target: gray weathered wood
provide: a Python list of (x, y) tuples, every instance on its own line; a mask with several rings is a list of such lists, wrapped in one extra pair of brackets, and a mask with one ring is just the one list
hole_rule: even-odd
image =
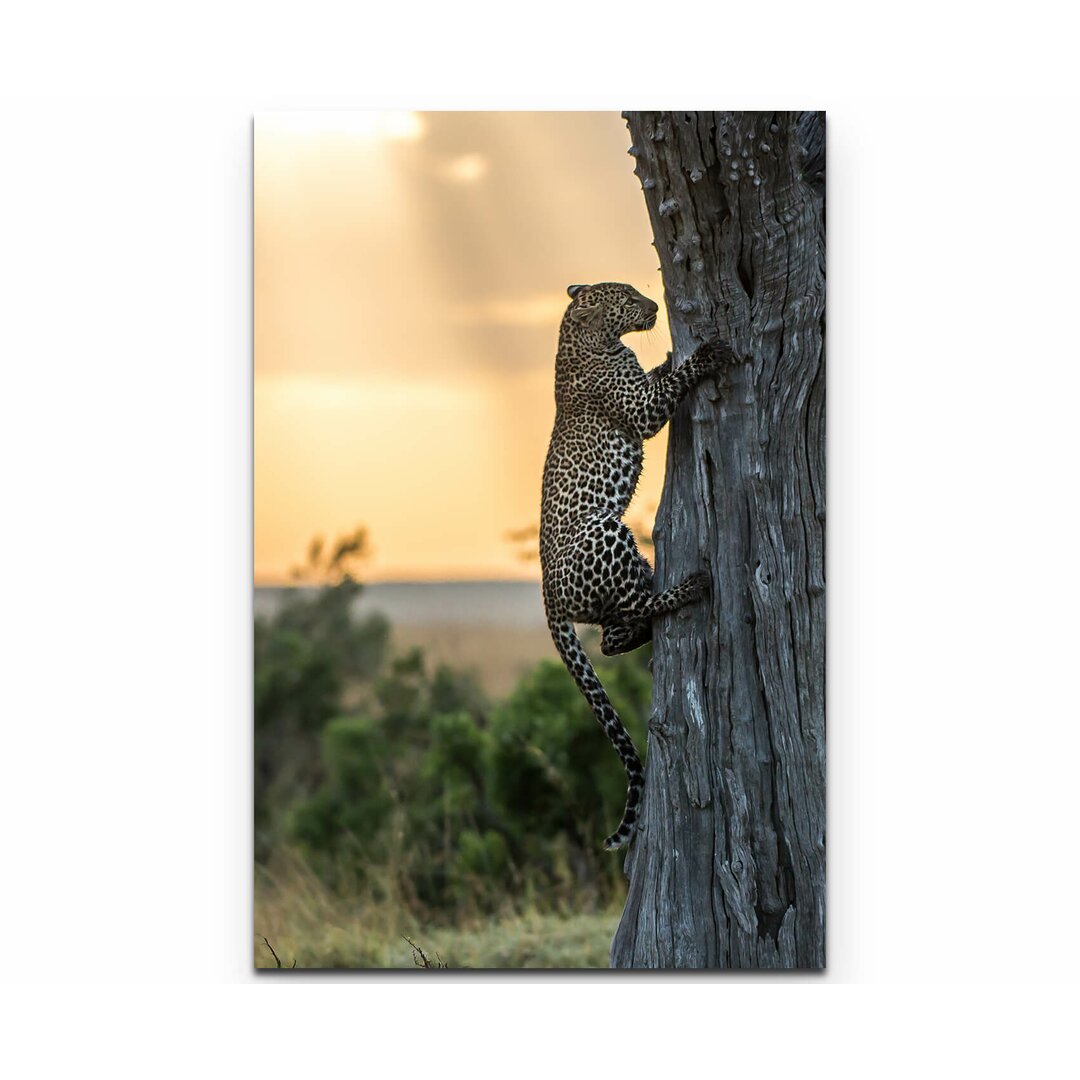
[(676, 362), (717, 332), (751, 360), (731, 373), (726, 391), (706, 382), (682, 405), (671, 423), (666, 481), (656, 528), (657, 589), (666, 588), (702, 565), (712, 574), (711, 598), (655, 623), (653, 703), (642, 822), (627, 859), (629, 898), (610, 953), (613, 967), (821, 968), (825, 963), (824, 279), (824, 116), (820, 113), (654, 113), (625, 113), (662, 267)]

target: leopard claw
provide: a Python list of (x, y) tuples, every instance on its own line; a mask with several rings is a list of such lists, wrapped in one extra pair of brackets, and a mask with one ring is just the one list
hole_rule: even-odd
[(732, 349), (730, 342), (720, 337), (713, 337), (697, 348), (697, 352), (705, 362), (708, 368), (713, 369), (735, 366), (741, 362)]
[(688, 590), (691, 599), (698, 599), (705, 595), (709, 590), (711, 581), (709, 574), (705, 571), (696, 571), (687, 576), (683, 583)]

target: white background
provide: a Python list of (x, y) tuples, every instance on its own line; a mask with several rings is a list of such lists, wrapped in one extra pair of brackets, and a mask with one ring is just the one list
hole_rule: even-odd
[[(67, 1075), (98, 1065), (112, 1075), (367, 1074), (583, 1075), (587, 1070), (836, 1075), (1062, 1075), (1076, 1066), (1066, 1027), (1075, 1023), (1076, 935), (1076, 461), (1078, 209), (1074, 31), (1060, 5), (1029, 3), (1014, 12), (959, 4), (746, 6), (745, 16), (691, 5), (366, 6), (351, 4), (39, 4), (5, 17), (0, 34), (0, 359), (2, 765), (0, 974), (20, 988), (5, 1005), (5, 1058), (19, 1075)], [(829, 111), (829, 971), (823, 976), (253, 976), (250, 969), (250, 118), (259, 109), (352, 106), (414, 108), (812, 107)]]

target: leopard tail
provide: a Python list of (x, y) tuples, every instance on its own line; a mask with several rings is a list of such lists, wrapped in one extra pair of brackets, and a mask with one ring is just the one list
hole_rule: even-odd
[(588, 702), (597, 720), (612, 743), (626, 770), (628, 781), (628, 788), (625, 807), (619, 828), (604, 841), (604, 849), (615, 850), (627, 843), (634, 831), (643, 790), (644, 774), (641, 762), (633, 742), (611, 703), (578, 637), (572, 621), (549, 618), (549, 627), (557, 650), (579, 689)]

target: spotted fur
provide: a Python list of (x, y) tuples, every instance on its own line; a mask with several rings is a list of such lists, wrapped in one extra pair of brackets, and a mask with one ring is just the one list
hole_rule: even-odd
[(633, 496), (642, 469), (643, 441), (659, 432), (692, 386), (736, 361), (727, 343), (712, 341), (699, 348), (687, 362), (673, 369), (671, 358), (647, 374), (621, 337), (630, 332), (653, 328), (659, 306), (627, 284), (570, 285), (571, 302), (562, 320), (555, 370), (556, 418), (544, 470), (540, 526), (540, 549), (545, 610), (556, 649), (622, 760), (628, 776), (628, 794), (620, 827), (603, 842), (607, 850), (622, 847), (633, 834), (643, 787), (643, 767), (633, 743), (610, 702), (575, 632), (574, 622), (602, 626), (601, 650), (606, 656), (626, 652), (651, 640), (653, 618), (698, 599), (708, 585), (705, 573), (692, 574), (677, 586), (654, 595), (652, 568), (639, 552), (633, 534), (621, 520)]

